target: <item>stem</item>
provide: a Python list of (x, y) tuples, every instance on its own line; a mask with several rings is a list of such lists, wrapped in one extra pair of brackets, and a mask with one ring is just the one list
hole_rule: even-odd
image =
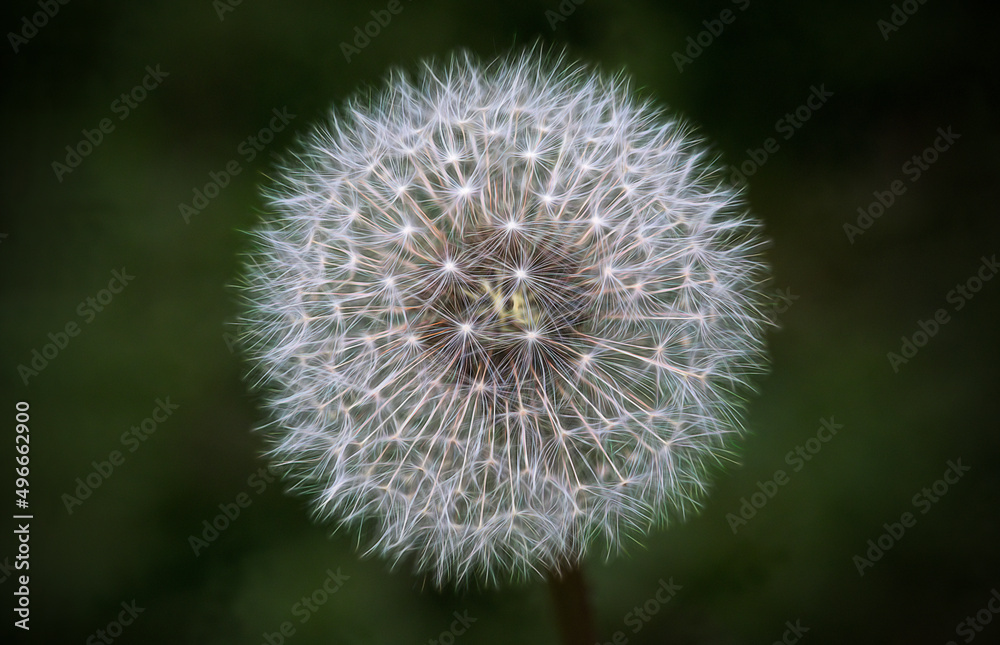
[(562, 645), (593, 645), (598, 642), (589, 600), (586, 582), (580, 564), (575, 564), (558, 571), (550, 571), (548, 577), (550, 591), (559, 627)]

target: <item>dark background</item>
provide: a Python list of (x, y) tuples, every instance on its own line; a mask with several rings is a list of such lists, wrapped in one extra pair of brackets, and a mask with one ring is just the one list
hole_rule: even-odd
[[(39, 7), (35, 2), (8, 2), (2, 11), (3, 134), (0, 277), (3, 318), (0, 365), (3, 484), (13, 511), (14, 402), (31, 405), (31, 643), (84, 643), (132, 601), (144, 610), (115, 643), (258, 643), (288, 620), (297, 628), (287, 643), (425, 643), (449, 629), (456, 611), (477, 619), (456, 643), (552, 643), (557, 638), (545, 585), (527, 582), (488, 592), (435, 592), (405, 570), (358, 557), (351, 537), (311, 524), (304, 503), (273, 483), (261, 492), (247, 481), (263, 464), (261, 438), (250, 431), (260, 417), (226, 333), (238, 307), (233, 289), (246, 236), (264, 206), (257, 189), (293, 137), (360, 86), (381, 81), (386, 69), (464, 46), (487, 58), (540, 37), (610, 71), (625, 68), (642, 91), (692, 119), (729, 164), (742, 163), (771, 136), (779, 146), (749, 179), (749, 199), (768, 233), (783, 328), (771, 334), (772, 369), (749, 406), (741, 462), (720, 475), (702, 513), (649, 538), (606, 564), (598, 553), (586, 564), (602, 637), (630, 643), (773, 643), (798, 619), (805, 643), (964, 643), (955, 625), (984, 608), (1000, 582), (998, 535), (997, 308), (1000, 280), (989, 281), (958, 311), (947, 295), (1000, 250), (997, 213), (996, 27), (965, 3), (926, 2), (885, 40), (878, 24), (893, 12), (890, 2), (758, 2), (660, 2), (588, 0), (551, 25), (558, 0), (486, 3), (451, 0), (402, 0), (403, 10), (348, 63), (340, 47), (387, 2), (245, 1), (220, 18), (211, 0), (115, 3), (74, 0), (14, 51), (10, 38)], [(843, 228), (897, 179), (907, 190), (852, 244)], [(894, 371), (887, 357), (941, 308), (950, 318), (914, 357)], [(780, 468), (790, 479), (735, 535), (728, 518)], [(189, 540), (244, 491), (252, 503), (196, 557)], [(73, 171), (58, 179), (52, 166), (106, 117), (116, 126)], [(242, 170), (187, 224), (178, 209), (233, 159)], [(167, 397), (180, 407), (132, 453), (119, 437)], [(854, 560), (908, 510), (917, 520), (861, 577)], [(284, 106), (297, 117), (251, 162), (237, 150)], [(844, 428), (796, 473), (785, 459), (830, 417)], [(834, 95), (786, 140), (775, 125), (822, 84)], [(170, 74), (122, 121), (111, 103), (143, 80), (147, 64)], [(14, 602), (12, 519), (4, 519), (0, 575), (6, 631)], [(125, 459), (71, 514), (64, 499), (116, 449)], [(913, 500), (958, 458), (971, 469), (923, 514)], [(349, 578), (303, 625), (292, 606), (321, 586), (329, 568)], [(674, 58), (728, 7), (736, 19), (680, 72)], [(950, 126), (960, 136), (916, 181), (903, 166)], [(81, 329), (26, 385), (19, 371), (71, 321)], [(124, 267), (135, 279), (89, 320), (77, 310)], [(629, 614), (670, 578), (683, 589), (645, 623)], [(984, 626), (974, 642), (1000, 642), (1000, 623)]]

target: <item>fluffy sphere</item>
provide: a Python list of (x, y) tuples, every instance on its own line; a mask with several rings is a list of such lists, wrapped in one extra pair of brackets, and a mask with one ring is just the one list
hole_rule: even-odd
[(310, 503), (316, 518), (355, 528), (370, 551), (396, 562), (406, 559), (436, 582), (496, 581), (574, 563), (595, 543), (613, 553), (623, 542), (698, 507), (713, 466), (725, 458), (741, 428), (738, 415), (748, 376), (764, 368), (763, 337), (769, 322), (761, 286), (767, 275), (758, 223), (687, 125), (633, 94), (627, 81), (534, 49), (485, 64), (466, 53), (424, 64), (414, 76), (395, 70), (384, 85), (357, 95), (304, 137), (266, 193), (272, 214), (260, 228), (246, 269), (244, 336), (269, 413), (270, 456)]

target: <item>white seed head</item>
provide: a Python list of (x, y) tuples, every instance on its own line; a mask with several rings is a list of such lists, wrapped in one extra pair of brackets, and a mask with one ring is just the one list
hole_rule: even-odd
[(245, 276), (244, 340), (269, 410), (270, 456), (310, 502), (316, 517), (356, 529), (369, 550), (396, 562), (407, 560), (439, 584), (477, 580), (491, 583), (573, 563), (597, 543), (614, 553), (622, 543), (699, 507), (713, 466), (725, 459), (740, 429), (739, 412), (749, 376), (765, 368), (763, 336), (770, 323), (761, 286), (768, 275), (758, 223), (687, 125), (633, 94), (624, 75), (611, 76), (535, 49), (483, 64), (467, 53), (425, 63), (414, 76), (395, 70), (382, 87), (354, 98), (306, 136), (266, 193), (273, 215), (258, 229)]

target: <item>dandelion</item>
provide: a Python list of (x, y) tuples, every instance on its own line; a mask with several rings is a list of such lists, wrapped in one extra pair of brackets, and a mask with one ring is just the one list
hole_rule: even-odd
[(304, 138), (266, 194), (273, 215), (258, 229), (246, 272), (245, 342), (269, 411), (269, 455), (310, 503), (315, 517), (359, 532), (367, 550), (395, 563), (407, 561), (438, 584), (476, 580), (489, 584), (571, 566), (598, 544), (611, 555), (622, 545), (699, 507), (714, 466), (730, 457), (749, 376), (764, 369), (763, 335), (770, 323), (761, 286), (767, 277), (759, 225), (690, 127), (634, 94), (625, 75), (612, 76), (534, 49), (486, 64), (467, 53), (424, 63), (416, 75), (394, 70), (384, 85), (356, 96)]

